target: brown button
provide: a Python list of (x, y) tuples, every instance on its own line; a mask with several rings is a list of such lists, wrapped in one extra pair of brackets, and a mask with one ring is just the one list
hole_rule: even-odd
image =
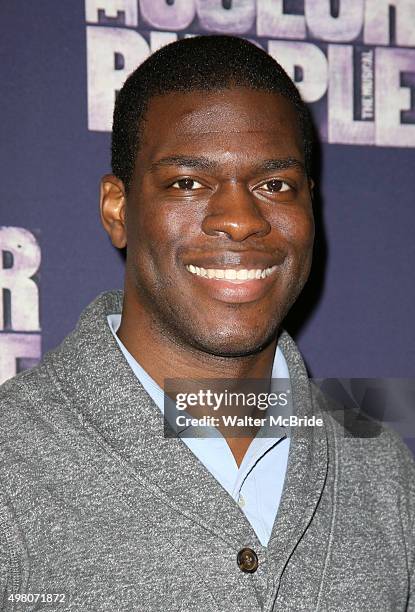
[(256, 554), (252, 549), (248, 548), (242, 548), (238, 553), (237, 558), (237, 562), (239, 567), (243, 572), (248, 573), (253, 573), (257, 570), (258, 566), (258, 558)]

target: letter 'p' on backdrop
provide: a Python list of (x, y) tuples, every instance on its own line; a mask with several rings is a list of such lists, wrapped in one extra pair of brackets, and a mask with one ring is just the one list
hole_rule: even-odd
[(123, 286), (123, 261), (100, 226), (98, 207), (99, 176), (110, 170), (110, 131), (115, 96), (129, 73), (156, 50), (173, 40), (198, 34), (227, 33), (249, 38), (278, 60), (292, 77), (311, 110), (321, 142), (316, 167), (317, 182), (316, 215), (319, 227), (316, 246), (316, 267), (309, 287), (287, 325), (298, 341), (313, 377), (414, 377), (415, 373), (415, 153), (415, 0), (69, 0), (1, 0), (0, 15), (2, 63), (1, 129), (0, 272), (0, 381), (36, 363), (44, 352), (53, 347), (73, 328), (82, 309), (101, 291)]

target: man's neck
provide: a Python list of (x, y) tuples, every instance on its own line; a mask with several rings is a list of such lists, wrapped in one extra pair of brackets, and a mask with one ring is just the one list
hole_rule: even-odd
[[(124, 302), (121, 322), (117, 335), (128, 351), (161, 388), (165, 388), (165, 379), (181, 379), (193, 381), (208, 379), (225, 379), (234, 381), (233, 392), (238, 390), (238, 381), (243, 381), (247, 379), (262, 379), (269, 380), (272, 376), (272, 371), (276, 347), (276, 339), (262, 350), (250, 355), (246, 355), (239, 357), (227, 357), (215, 355), (193, 348), (173, 339), (169, 333), (163, 331), (148, 318), (144, 311), (137, 317), (137, 311), (128, 307), (128, 303)], [(237, 464), (239, 466), (256, 432), (254, 431), (246, 437), (225, 437)], [(258, 416), (255, 407), (243, 414), (249, 416)]]
[(154, 325), (144, 324), (139, 320), (126, 316), (123, 311), (121, 322), (117, 335), (130, 353), (157, 383), (162, 389), (166, 378), (197, 379), (230, 379), (234, 380), (255, 379), (267, 379), (271, 378), (276, 346), (276, 339), (262, 350), (250, 355), (231, 357), (214, 355), (190, 346), (186, 347), (181, 342), (175, 342), (167, 333), (163, 334), (161, 330), (155, 328)]

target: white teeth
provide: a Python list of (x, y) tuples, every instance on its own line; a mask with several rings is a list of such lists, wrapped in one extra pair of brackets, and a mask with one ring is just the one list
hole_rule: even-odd
[(225, 279), (231, 280), (235, 280), (237, 277), (237, 271), (233, 269), (226, 269), (225, 272)]
[(190, 264), (186, 266), (187, 270), (193, 274), (201, 276), (206, 278), (213, 279), (240, 280), (245, 280), (264, 279), (271, 275), (276, 270), (277, 266), (273, 266), (265, 269), (220, 269), (207, 269)]

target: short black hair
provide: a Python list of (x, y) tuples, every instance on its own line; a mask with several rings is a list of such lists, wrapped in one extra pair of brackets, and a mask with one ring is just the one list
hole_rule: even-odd
[(208, 35), (178, 40), (163, 47), (154, 53), (129, 76), (117, 96), (114, 111), (112, 137), (112, 173), (122, 180), (127, 191), (131, 183), (143, 120), (151, 97), (172, 92), (209, 91), (216, 91), (240, 86), (282, 95), (289, 99), (296, 108), (304, 143), (304, 153), (306, 172), (310, 172), (312, 140), (312, 125), (310, 115), (296, 87), (282, 67), (267, 52), (245, 39), (226, 35)]

